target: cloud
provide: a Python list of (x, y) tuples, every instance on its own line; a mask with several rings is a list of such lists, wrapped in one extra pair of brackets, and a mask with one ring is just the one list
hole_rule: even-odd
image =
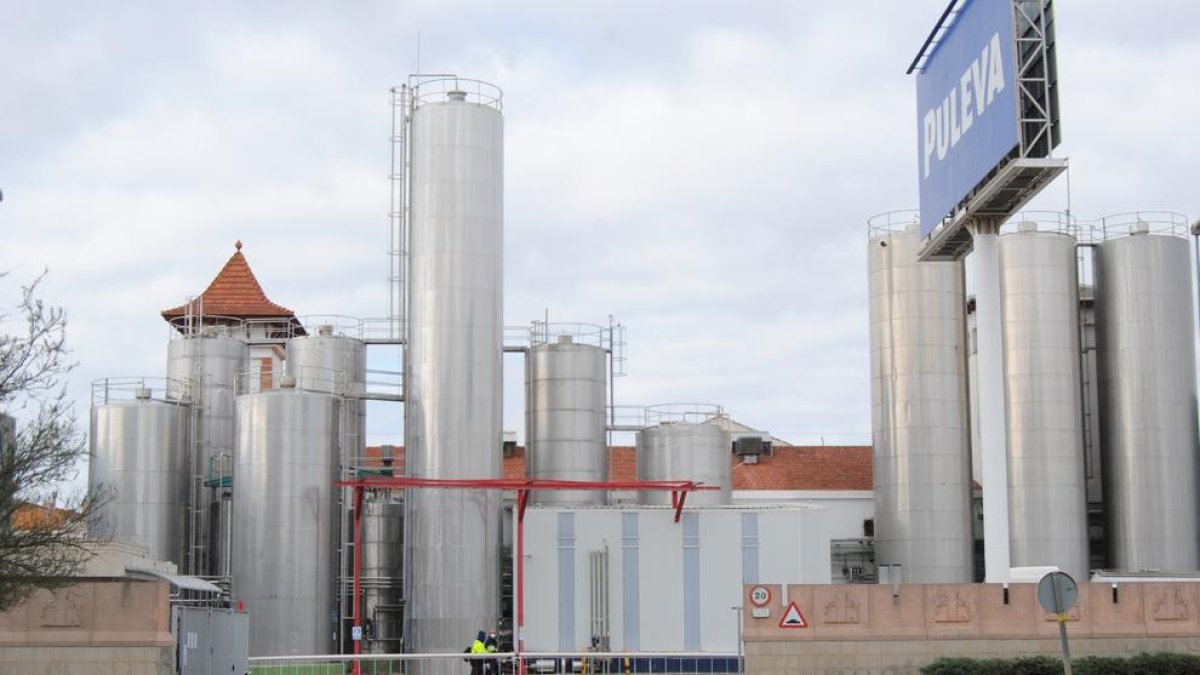
[[(639, 402), (695, 400), (723, 404), (734, 417), (792, 439), (864, 439), (870, 428), (867, 362), (865, 218), (916, 203), (914, 93), (904, 71), (945, 1), (844, 3), (629, 1), (600, 3), (367, 2), (354, 5), (214, 3), (181, 8), (153, 3), (62, 9), (36, 4), (13, 8), (0, 49), (8, 67), (0, 75), (9, 105), (0, 109), (1, 266), (26, 278), (49, 265), (48, 299), (71, 310), (71, 339), (81, 363), (71, 387), (85, 410), (87, 382), (108, 375), (163, 372), (167, 331), (157, 312), (203, 289), (239, 240), (270, 297), (302, 314), (381, 315), (386, 309), (389, 92), (415, 68), (419, 32), (422, 69), (492, 80), (505, 89), (506, 140), (505, 313), (509, 325), (540, 318), (606, 323), (610, 314), (629, 327), (629, 375), (617, 384), (622, 399)], [(1196, 152), (1189, 114), (1198, 96), (1190, 83), (1200, 46), (1188, 30), (1198, 10), (1179, 1), (1138, 9), (1113, 1), (1056, 6), (1071, 208), (1091, 215), (1147, 207), (1195, 211)], [(520, 367), (506, 365), (506, 427), (521, 428)], [(399, 409), (372, 407), (372, 441), (399, 434)], [(1069, 203), (1062, 178), (1031, 207), (1061, 209)]]

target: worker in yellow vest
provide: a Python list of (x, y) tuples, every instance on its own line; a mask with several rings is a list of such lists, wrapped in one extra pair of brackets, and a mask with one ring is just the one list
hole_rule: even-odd
[[(475, 655), (486, 654), (487, 650), (484, 642), (487, 634), (482, 630), (478, 632), (476, 639), (472, 643), (470, 649), (470, 654)], [(469, 661), (471, 675), (483, 675), (484, 660), (475, 658)]]

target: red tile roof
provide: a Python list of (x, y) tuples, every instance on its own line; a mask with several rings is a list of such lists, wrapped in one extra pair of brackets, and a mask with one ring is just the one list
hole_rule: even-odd
[[(235, 245), (236, 250), (199, 298), (202, 302), (198, 306), (206, 316), (217, 316), (241, 318), (265, 318), (278, 317), (295, 320), (295, 315), (293, 311), (268, 299), (241, 251), (242, 244), (239, 240)], [(180, 306), (164, 310), (161, 315), (167, 320), (185, 315), (188, 311), (188, 303)]]
[[(872, 489), (872, 450), (870, 446), (775, 446), (773, 456), (760, 456), (758, 464), (743, 464), (731, 454), (733, 485), (734, 490), (785, 490), (830, 491), (859, 490), (868, 491)], [(631, 446), (616, 446), (611, 448), (609, 456), (610, 481), (636, 481), (636, 449)], [(519, 446), (514, 454), (503, 459), (503, 478), (516, 479), (525, 477), (525, 449)], [(403, 473), (404, 461), (404, 448), (396, 446), (393, 453), (395, 460), (394, 468), (397, 473)], [(374, 459), (379, 457), (379, 447), (368, 447), (367, 451), (368, 463), (375, 464)]]

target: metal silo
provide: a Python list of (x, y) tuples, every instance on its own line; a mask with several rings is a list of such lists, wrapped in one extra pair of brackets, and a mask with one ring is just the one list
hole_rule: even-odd
[(1079, 303), (1076, 239), (1068, 234), (1037, 231), (1034, 223), (1022, 223), (1019, 231), (999, 237), (1007, 427), (1011, 561), (1013, 566), (1056, 566), (1080, 580), (1089, 572), (1083, 443)]
[[(486, 479), (501, 477), (501, 431), (503, 132), (499, 90), (487, 84), (457, 79), (421, 82), (412, 92), (411, 118), (406, 130), (410, 155), (408, 236), (407, 343), (405, 354), (405, 432), (407, 473), (413, 477)], [(472, 634), (499, 621), (498, 555), (500, 494), (490, 490), (408, 489), (405, 514), (405, 650), (417, 652), (458, 652)]]
[[(528, 477), (536, 479), (603, 481), (607, 479), (608, 465), (606, 442), (606, 354), (604, 349), (595, 345), (575, 343), (571, 335), (560, 335), (555, 342), (532, 345), (526, 363), (526, 402)], [(550, 491), (534, 492), (533, 500), (545, 504), (604, 504), (604, 491)]]
[[(707, 486), (719, 486), (719, 491), (701, 491), (690, 493), (685, 500), (685, 505), (722, 505), (731, 503), (731, 476), (732, 454), (730, 433), (713, 424), (689, 422), (665, 422), (641, 430), (636, 434), (637, 475), (639, 480), (686, 480), (699, 482)], [(671, 493), (667, 491), (639, 491), (638, 496), (640, 504), (671, 504)]]
[(188, 522), (189, 555), (185, 570), (196, 575), (224, 575), (229, 573), (229, 560), (219, 560), (218, 551), (229, 535), (220, 530), (220, 517), (213, 514), (220, 504), (220, 498), (210, 485), (220, 484), (232, 466), (234, 445), (234, 410), (238, 377), (249, 368), (249, 349), (244, 341), (228, 334), (228, 328), (206, 327), (198, 334), (173, 339), (168, 346), (167, 376), (169, 381), (168, 398), (190, 399), (193, 403), (188, 454), (190, 479), (187, 495), (191, 504)]
[(286, 344), (286, 357), (288, 373), (295, 377), (297, 388), (339, 394), (360, 395), (365, 391), (366, 369), (366, 351), (364, 341), (355, 338), (333, 334), (331, 325), (318, 326), (315, 333), (292, 338)]
[(250, 656), (327, 654), (334, 650), (335, 621), (333, 525), (337, 515), (333, 496), (336, 477), (337, 399), (330, 395), (291, 389), (282, 389), (240, 396), (237, 400), (238, 429), (233, 510), (234, 553), (231, 597), (242, 602), (255, 619), (250, 624)]
[(400, 493), (382, 492), (367, 493), (364, 500), (361, 539), (363, 550), (360, 573), (363, 596), (363, 615), (367, 627), (364, 648), (365, 653), (398, 653), (402, 644), (403, 616), (398, 583), (402, 577), (403, 531), (403, 504)]
[[(291, 338), (286, 345), (287, 370), (297, 388), (340, 396), (338, 446), (335, 455), (341, 479), (357, 478), (357, 470), (365, 467), (366, 429), (366, 409), (362, 397), (366, 387), (366, 345), (362, 340), (334, 333), (333, 324), (322, 324), (310, 329), (307, 335)], [(401, 554), (398, 547), (378, 548), (374, 537), (365, 537), (363, 541), (363, 561), (379, 561), (380, 557), (394, 556), (382, 564), (372, 563), (374, 567), (393, 569), (397, 571), (389, 581), (373, 578), (370, 584), (364, 585), (364, 617), (371, 618), (379, 604), (393, 606), (398, 604)], [(353, 558), (352, 529), (346, 518), (339, 518), (335, 524), (335, 538), (339, 552), (338, 589), (341, 616), (352, 625), (353, 613)], [(377, 525), (373, 520), (382, 517), (380, 512), (365, 509), (363, 525), (364, 533), (386, 527), (398, 529), (402, 526), (401, 513), (395, 513), (397, 522), (388, 526)], [(353, 490), (342, 487), (336, 500), (341, 514), (350, 516)], [(372, 622), (372, 630), (366, 632), (372, 639), (375, 635), (377, 622)], [(382, 644), (368, 640), (364, 643), (368, 648)]]
[(876, 559), (881, 564), (902, 564), (904, 581), (919, 583), (972, 582), (973, 574), (965, 338), (965, 300), (962, 262), (917, 262), (918, 240), (914, 214), (890, 214), (872, 219), (869, 246), (873, 461)]
[(1193, 315), (1188, 243), (1183, 237), (1147, 233), (1146, 225), (1137, 225), (1134, 234), (1111, 239), (1099, 244), (1095, 258), (1097, 339), (1106, 524), (1111, 566), (1126, 570), (1195, 571), (1200, 561), (1198, 526), (1197, 454), (1200, 450), (1197, 435)]
[(104, 489), (109, 498), (93, 521), (89, 522), (89, 532), (93, 535), (147, 547), (149, 558), (182, 564), (185, 545), (185, 519), (188, 503), (187, 494), (186, 454), (188, 446), (188, 406), (177, 402), (150, 400), (150, 389), (138, 389), (135, 400), (96, 402), (91, 409), (89, 481), (89, 489)]

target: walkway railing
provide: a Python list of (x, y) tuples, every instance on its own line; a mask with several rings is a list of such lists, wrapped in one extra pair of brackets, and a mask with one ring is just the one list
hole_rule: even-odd
[[(521, 672), (520, 664), (515, 653), (496, 653), (484, 655), (456, 654), (404, 654), (255, 657), (250, 659), (251, 672), (255, 675), (340, 675), (357, 672), (366, 675), (462, 675), (474, 672), (471, 661), (481, 662), (478, 672), (482, 675), (508, 675)], [(521, 658), (526, 673), (614, 673), (667, 673), (681, 675), (708, 673), (741, 673), (741, 659), (737, 654), (693, 652), (645, 652), (631, 653), (609, 652), (527, 652)]]

